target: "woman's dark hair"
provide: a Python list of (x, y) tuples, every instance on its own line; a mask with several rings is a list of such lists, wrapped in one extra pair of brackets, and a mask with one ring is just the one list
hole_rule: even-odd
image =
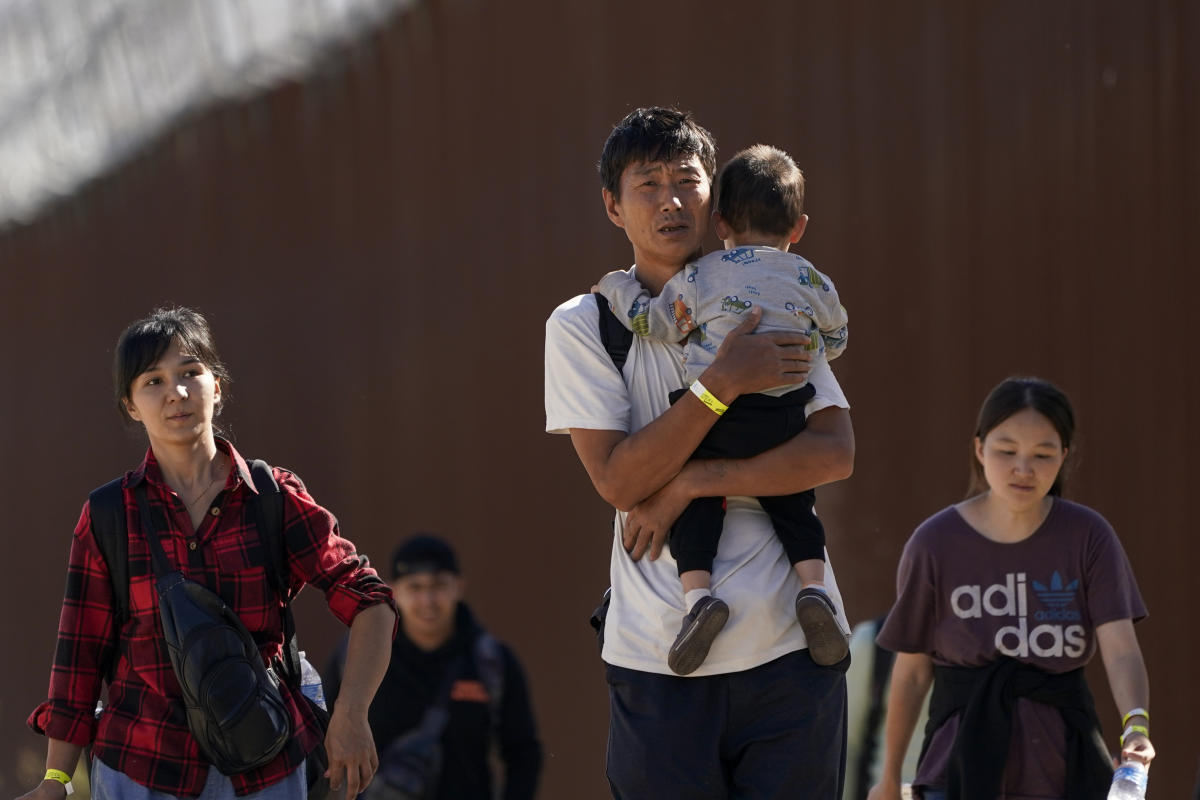
[(125, 404), (130, 396), (130, 388), (135, 378), (155, 364), (170, 347), (173, 341), (178, 341), (182, 351), (200, 360), (222, 383), (222, 397), (214, 411), (214, 416), (218, 415), (231, 378), (216, 349), (210, 329), (204, 316), (197, 311), (184, 307), (161, 307), (153, 311), (148, 317), (133, 322), (123, 331), (118, 340), (113, 363), (113, 385), (119, 413), (126, 422), (132, 421)]
[[(1026, 409), (1032, 409), (1047, 419), (1058, 433), (1064, 450), (1071, 448), (1075, 425), (1075, 417), (1070, 401), (1064, 393), (1048, 381), (1032, 377), (1012, 377), (1003, 381), (990, 392), (979, 411), (975, 435), (981, 442), (996, 427), (1015, 414)], [(972, 467), (971, 483), (968, 496), (979, 494), (988, 488), (983, 469), (972, 447), (971, 463)], [(1065, 478), (1066, 466), (1065, 462), (1048, 493), (1054, 496), (1061, 496)]]

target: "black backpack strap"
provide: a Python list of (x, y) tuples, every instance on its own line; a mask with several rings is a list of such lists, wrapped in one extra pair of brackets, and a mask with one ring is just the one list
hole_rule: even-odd
[(123, 478), (117, 478), (90, 492), (89, 499), (90, 514), (93, 536), (108, 568), (112, 585), (115, 612), (119, 624), (123, 625), (129, 618), (128, 536), (122, 484)]
[[(115, 623), (119, 630), (130, 618), (128, 544), (128, 536), (122, 484), (123, 478), (117, 478), (90, 492), (89, 498), (89, 512), (94, 539), (108, 568), (113, 597)], [(103, 671), (107, 678), (111, 682), (116, 653)]]
[(286, 556), (286, 546), (283, 535), (283, 497), (270, 466), (265, 460), (255, 459), (248, 464), (257, 494), (251, 496), (248, 501), (253, 513), (256, 525), (265, 549), (265, 566), (268, 578), (279, 595), (286, 602), (290, 602), (290, 584), (287, 577), (289, 573)]
[[(623, 368), (633, 341), (634, 333), (629, 329), (616, 317), (607, 299), (602, 293), (594, 293), (598, 310), (598, 323), (601, 342), (624, 380)], [(589, 621), (596, 633), (599, 644), (602, 650), (604, 641), (604, 627), (611, 597), (611, 587), (607, 587), (602, 602), (593, 612)]]
[(299, 687), (301, 671), (294, 619), (291, 607), (291, 597), (286, 543), (283, 530), (283, 497), (270, 465), (262, 459), (254, 459), (248, 465), (257, 493), (248, 500), (264, 550), (264, 563), (268, 580), (283, 603), (282, 615), (284, 640), (282, 659), (285, 676), (292, 687)]
[(615, 316), (607, 299), (601, 293), (594, 293), (599, 313), (599, 331), (601, 341), (617, 369), (621, 373), (632, 344), (634, 334)]
[(488, 694), (493, 736), (498, 745), (499, 735), (505, 676), (504, 657), (500, 642), (483, 630), (476, 639), (473, 649), (473, 657), (478, 675)]

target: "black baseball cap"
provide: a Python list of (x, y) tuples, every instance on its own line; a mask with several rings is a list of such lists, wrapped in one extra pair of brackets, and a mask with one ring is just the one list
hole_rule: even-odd
[(458, 562), (453, 548), (443, 539), (427, 534), (419, 534), (408, 539), (400, 544), (394, 552), (392, 558), (392, 576), (393, 580), (414, 574), (425, 573), (448, 572), (460, 574)]

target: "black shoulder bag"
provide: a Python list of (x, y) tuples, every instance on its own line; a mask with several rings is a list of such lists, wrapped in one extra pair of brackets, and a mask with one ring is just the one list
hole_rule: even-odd
[(451, 662), (439, 686), (434, 702), (426, 709), (418, 726), (391, 742), (380, 756), (379, 770), (364, 796), (369, 800), (434, 800), (437, 795), (442, 765), (441, 737), (449, 720), (449, 705), (452, 688), (466, 661), (466, 654), (462, 654)]
[(290, 715), (280, 693), (278, 678), (265, 665), (253, 638), (236, 613), (215, 593), (170, 567), (152, 519), (144, 483), (136, 491), (142, 527), (151, 548), (164, 638), (172, 666), (182, 691), (189, 728), (206, 757), (224, 775), (240, 774), (265, 766), (276, 757), (291, 736)]
[[(292, 597), (287, 579), (286, 547), (283, 536), (283, 505), (281, 493), (268, 462), (258, 459), (248, 463), (257, 494), (247, 498), (247, 506), (255, 516), (252, 522), (262, 538), (266, 572), (283, 605), (284, 648), (278, 675), (283, 677), (309, 707), (320, 728), (322, 741), (305, 759), (309, 800), (324, 800), (329, 794), (329, 780), (323, 775), (329, 764), (322, 738), (329, 725), (329, 714), (300, 691), (300, 668), (294, 620), (290, 605)], [(117, 478), (92, 492), (89, 498), (93, 529), (98, 546), (109, 570), (113, 593), (116, 624), (121, 628), (129, 619), (129, 569), (125, 511), (121, 478)], [(105, 678), (111, 683), (116, 660), (115, 654), (104, 667)]]

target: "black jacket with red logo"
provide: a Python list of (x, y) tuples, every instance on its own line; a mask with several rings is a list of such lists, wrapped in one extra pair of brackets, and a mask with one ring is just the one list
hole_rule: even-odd
[[(504, 800), (532, 800), (536, 793), (542, 758), (527, 682), (520, 664), (507, 646), (497, 642), (498, 668), (480, 667), (476, 657), (478, 639), (486, 634), (466, 605), (459, 603), (454, 633), (449, 641), (435, 651), (422, 651), (405, 635), (401, 624), (394, 641), (389, 669), (367, 715), (381, 760), (392, 741), (420, 725), (427, 708), (435, 702), (450, 669), (457, 671), (449, 688), (449, 720), (442, 735), (442, 766), (437, 800), (491, 800), (499, 795)], [(346, 645), (345, 640), (325, 673), (326, 695), (332, 705), (338, 692)], [(494, 777), (489, 768), (489, 752), (494, 742), (504, 767), (503, 791), (497, 796), (492, 789)], [(501, 688), (497, 700), (488, 686), (498, 681)]]

